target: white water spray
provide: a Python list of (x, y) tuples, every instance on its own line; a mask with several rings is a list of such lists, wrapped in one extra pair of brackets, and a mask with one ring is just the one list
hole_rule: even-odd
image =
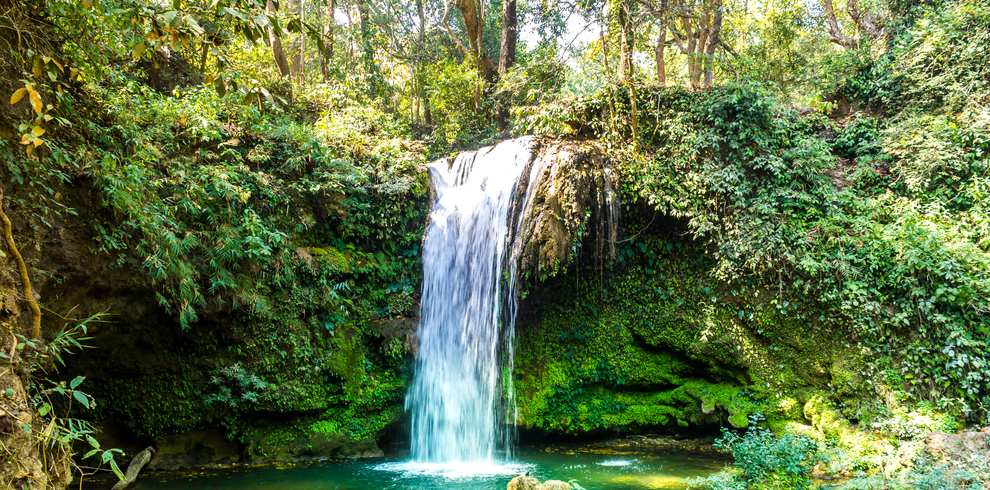
[(521, 176), (532, 161), (532, 139), (507, 141), (492, 148), (459, 155), (450, 166), (445, 159), (429, 166), (437, 194), (423, 246), (424, 273), (418, 353), (413, 381), (406, 400), (411, 422), (411, 451), (414, 462), (426, 463), (486, 465), (509, 457), (511, 439), (506, 426), (514, 423), (515, 406), (511, 398), (511, 379), (503, 379), (503, 368), (511, 369), (512, 340), (515, 309), (514, 286), (515, 268), (506, 266), (511, 261), (510, 232), (512, 213)]

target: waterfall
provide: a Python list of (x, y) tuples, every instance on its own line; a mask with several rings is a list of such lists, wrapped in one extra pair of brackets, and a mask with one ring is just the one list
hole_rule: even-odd
[[(511, 439), (507, 426), (514, 423), (511, 379), (503, 379), (503, 369), (510, 373), (515, 305), (515, 272), (510, 245), (519, 225), (512, 227), (513, 213), (521, 186), (540, 176), (535, 171), (522, 178), (533, 159), (533, 139), (507, 141), (494, 147), (459, 155), (451, 165), (446, 159), (432, 164), (430, 170), (436, 196), (423, 244), (423, 280), (418, 350), (413, 381), (406, 399), (411, 425), (411, 455), (414, 461), (428, 463), (490, 463), (509, 456)], [(531, 197), (531, 185), (523, 204)]]

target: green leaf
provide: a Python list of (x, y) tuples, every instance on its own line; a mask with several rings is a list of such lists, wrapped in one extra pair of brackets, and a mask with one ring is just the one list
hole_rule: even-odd
[(78, 387), (85, 379), (85, 376), (78, 376), (70, 382), (70, 388), (74, 389)]
[(74, 398), (86, 407), (89, 408), (90, 404), (87, 396), (81, 392), (77, 391), (72, 392)]
[(111, 468), (115, 474), (120, 480), (124, 480), (124, 475), (119, 468), (115, 460), (111, 458), (110, 463)]
[(98, 441), (92, 436), (90, 435), (86, 435), (87, 442), (95, 449), (93, 450), (98, 450), (100, 449), (100, 445)]
[(98, 452), (99, 452), (99, 449), (93, 449), (85, 453), (85, 454), (82, 459), (87, 459), (91, 457)]
[(51, 411), (51, 405), (47, 403), (44, 403), (38, 412), (40, 416), (44, 417), (45, 416)]

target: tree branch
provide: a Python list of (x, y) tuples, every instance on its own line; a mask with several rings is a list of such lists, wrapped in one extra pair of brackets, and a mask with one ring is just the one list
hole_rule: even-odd
[[(829, 37), (829, 41), (849, 49), (856, 47), (860, 39), (847, 36), (840, 30), (834, 11), (832, 0), (821, 0), (825, 10), (826, 20), (828, 24)], [(852, 0), (853, 4), (856, 1)]]
[(472, 53), (454, 33), (448, 22), (449, 12), (450, 0), (444, 0), (444, 14), (442, 18), (442, 23), (445, 29), (458, 47), (462, 50), (468, 58), (473, 60), (474, 56)]

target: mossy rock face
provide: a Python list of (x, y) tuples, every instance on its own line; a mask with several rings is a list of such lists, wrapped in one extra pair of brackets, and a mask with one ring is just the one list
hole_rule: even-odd
[(252, 462), (258, 463), (272, 461), (289, 461), (314, 458), (361, 458), (382, 457), (383, 453), (373, 437), (354, 439), (346, 434), (321, 432), (308, 427), (280, 425), (262, 429), (256, 429), (251, 433), (246, 452), (247, 458)]
[(804, 416), (813, 426), (827, 438), (837, 440), (842, 439), (843, 435), (850, 430), (850, 423), (835, 407), (832, 401), (825, 394), (819, 393), (812, 396), (804, 406)]
[(148, 464), (146, 468), (156, 470), (168, 470), (185, 467), (196, 466), (223, 465), (241, 462), (242, 446), (235, 441), (230, 441), (224, 431), (217, 429), (202, 431), (192, 431), (181, 434), (168, 436), (156, 441), (157, 454)]
[(806, 423), (804, 409), (810, 393), (827, 390), (830, 383), (848, 386), (846, 396), (850, 401), (858, 394), (862, 361), (842, 348), (831, 328), (821, 320), (822, 315), (799, 305), (780, 303), (765, 284), (727, 284), (717, 279), (711, 254), (704, 243), (687, 240), (684, 222), (669, 219), (655, 220), (648, 209), (631, 206), (626, 211), (614, 262), (598, 254), (599, 229), (585, 237), (568, 273), (529, 284), (518, 318), (515, 381), (521, 426), (552, 432), (581, 433), (609, 430), (678, 430), (682, 428), (747, 427), (750, 415), (761, 414), (774, 426), (783, 427), (787, 422)]

